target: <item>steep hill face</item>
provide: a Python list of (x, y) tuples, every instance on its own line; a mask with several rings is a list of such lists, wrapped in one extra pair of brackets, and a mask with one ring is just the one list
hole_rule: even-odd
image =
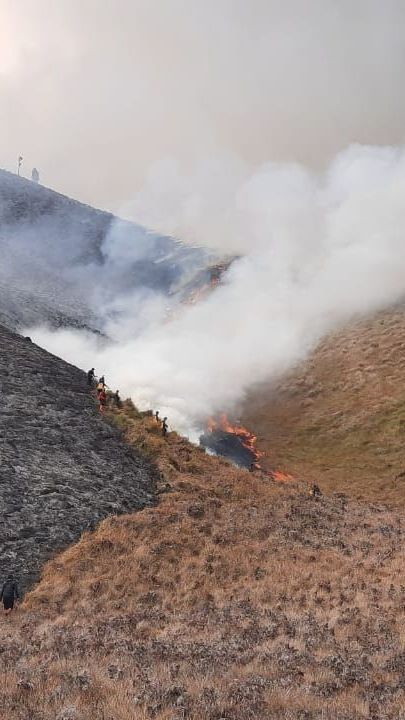
[(299, 476), (314, 480), (326, 491), (338, 490), (349, 493), (359, 499), (386, 502), (404, 506), (405, 500), (405, 307), (399, 306), (356, 323), (331, 335), (323, 341), (307, 361), (284, 377), (275, 385), (252, 393), (246, 405), (243, 420), (258, 436), (258, 445), (272, 465), (280, 465)]
[(142, 459), (121, 440), (118, 432), (99, 417), (95, 402), (88, 390), (85, 373), (46, 352), (32, 343), (0, 326), (0, 526), (1, 530), (0, 559), (1, 575), (13, 570), (19, 575), (24, 589), (33, 583), (46, 559), (78, 539), (84, 530), (94, 527), (106, 516), (144, 507), (153, 503), (154, 472), (149, 463)]
[(13, 174), (0, 170), (0, 250), (2, 261), (0, 268), (0, 322), (11, 328), (18, 328), (44, 322), (57, 327), (65, 325), (101, 330), (104, 316), (110, 304), (117, 311), (117, 300), (136, 292), (142, 296), (157, 292), (166, 297), (182, 297), (211, 281), (211, 267), (219, 260), (211, 253), (201, 249), (184, 246), (172, 238), (155, 234), (136, 224), (118, 219), (110, 213), (97, 210)]
[(210, 457), (172, 432), (164, 439), (152, 416), (138, 416), (125, 406), (113, 418), (126, 432), (127, 441), (157, 463), (161, 474), (159, 505), (134, 514), (104, 520), (100, 527), (47, 565), (40, 583), (16, 614), (0, 624), (0, 707), (7, 708), (7, 720), (99, 720), (351, 720), (400, 720), (404, 709), (404, 589), (403, 584), (404, 516), (376, 504), (356, 503), (341, 495), (311, 498), (304, 484), (271, 482), (263, 476), (236, 469), (223, 459)]

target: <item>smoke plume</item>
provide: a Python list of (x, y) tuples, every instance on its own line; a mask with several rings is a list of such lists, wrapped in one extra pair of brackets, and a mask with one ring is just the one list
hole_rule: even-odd
[[(324, 173), (317, 173), (297, 164), (266, 163), (251, 175), (233, 163), (200, 168), (192, 175), (183, 174), (176, 168), (177, 183), (167, 182), (167, 164), (163, 168), (162, 182), (157, 170), (134, 202), (144, 220), (202, 243), (244, 253), (231, 266), (222, 282), (206, 299), (192, 306), (178, 306), (171, 321), (156, 315), (123, 339), (116, 333), (114, 342), (102, 345), (69, 330), (50, 334), (45, 328), (31, 333), (40, 344), (85, 367), (92, 366), (105, 374), (110, 385), (130, 395), (142, 408), (156, 407), (169, 416), (172, 426), (191, 432), (211, 414), (235, 409), (253, 384), (274, 378), (301, 359), (326, 332), (358, 315), (381, 308), (402, 298), (405, 292), (405, 204), (405, 148), (354, 146), (339, 154)], [(127, 303), (127, 318), (137, 318), (137, 304)]]
[(107, 340), (68, 331), (29, 330), (40, 343), (83, 367), (93, 366), (143, 407), (159, 407), (177, 428), (190, 430), (213, 412), (235, 409), (253, 383), (275, 377), (303, 357), (325, 332), (356, 315), (368, 312), (400, 299), (405, 289), (404, 196), (405, 57), (403, 0), (284, 0), (118, 0), (18, 0), (0, 0), (0, 133), (8, 142), (1, 150), (0, 164), (12, 169), (20, 152), (24, 155), (23, 173), (38, 166), (43, 183), (196, 245), (239, 256), (212, 295), (194, 305), (167, 304), (167, 296), (156, 288), (130, 287), (127, 262), (140, 248), (114, 229), (104, 244), (105, 270), (89, 266), (64, 272), (63, 281), (74, 286), (80, 300), (94, 294), (93, 275), (99, 273), (94, 297)]

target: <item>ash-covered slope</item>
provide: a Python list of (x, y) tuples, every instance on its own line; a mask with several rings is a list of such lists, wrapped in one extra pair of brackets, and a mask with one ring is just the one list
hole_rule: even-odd
[(153, 502), (154, 476), (150, 466), (121, 441), (119, 433), (99, 417), (97, 408), (88, 390), (85, 373), (53, 356), (32, 343), (0, 326), (0, 533), (0, 566), (2, 573), (16, 570), (25, 588), (35, 580), (44, 561), (76, 540), (85, 529), (94, 527), (102, 518), (140, 508)]
[(155, 234), (136, 224), (118, 219), (110, 213), (95, 209), (0, 169), (0, 322), (11, 328), (17, 328), (45, 322), (55, 327), (66, 325), (102, 330), (103, 319), (112, 307), (115, 313), (120, 299), (134, 293), (144, 297), (149, 293), (158, 293), (164, 297), (186, 294), (210, 281), (211, 267), (217, 260), (213, 254), (198, 248), (186, 247), (172, 238)]

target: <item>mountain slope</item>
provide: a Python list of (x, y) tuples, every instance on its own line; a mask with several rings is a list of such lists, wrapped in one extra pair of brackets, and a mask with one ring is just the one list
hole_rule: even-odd
[(405, 501), (405, 308), (401, 305), (357, 322), (325, 338), (307, 361), (286, 375), (276, 384), (251, 393), (243, 415), (243, 420), (258, 436), (258, 445), (272, 464), (281, 465), (296, 474), (316, 481), (325, 491), (344, 491), (359, 499), (386, 502), (404, 507)]
[(95, 403), (88, 390), (85, 373), (46, 352), (32, 343), (0, 326), (0, 524), (1, 530), (0, 561), (1, 574), (11, 571), (17, 572), (24, 588), (32, 584), (45, 560), (78, 539), (84, 530), (94, 526), (106, 516), (140, 508), (153, 502), (155, 475), (150, 464), (135, 454), (119, 437), (119, 433), (100, 418)]
[(327, 717), (336, 720), (397, 720), (403, 716), (405, 701), (403, 678), (403, 584), (404, 516), (377, 505), (356, 504), (341, 496), (312, 498), (301, 483), (273, 483), (207, 455), (172, 432), (165, 440), (152, 417), (135, 415), (129, 406), (114, 416), (132, 445), (157, 462), (161, 474), (159, 506), (135, 514), (109, 520), (45, 567), (42, 581), (9, 623), (0, 624), (0, 700), (9, 720), (26, 717), (44, 720), (184, 720), (322, 720)]
[(13, 329), (45, 322), (53, 326), (69, 325), (100, 330), (109, 311), (116, 313), (119, 300), (137, 293), (139, 298), (155, 292), (166, 298), (183, 297), (208, 283), (211, 278), (211, 266), (216, 264), (219, 258), (206, 250), (183, 245), (173, 238), (155, 234), (136, 224), (122, 220), (107, 212), (97, 210), (53, 191), (7, 172), (0, 170), (0, 251), (2, 258), (0, 269), (0, 322)]

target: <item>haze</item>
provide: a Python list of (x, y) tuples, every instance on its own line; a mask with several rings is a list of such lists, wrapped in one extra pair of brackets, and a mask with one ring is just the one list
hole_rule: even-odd
[(265, 161), (295, 161), (321, 168), (338, 152), (353, 142), (369, 144), (402, 144), (405, 124), (405, 98), (402, 86), (405, 68), (405, 4), (400, 0), (285, 0), (114, 0), (0, 0), (0, 131), (1, 135), (0, 166), (15, 170), (18, 153), (24, 156), (23, 172), (29, 176), (33, 165), (39, 168), (44, 184), (90, 203), (129, 215), (137, 211), (130, 204), (156, 166), (173, 157), (184, 173), (192, 173), (203, 158), (227, 155), (249, 170)]

